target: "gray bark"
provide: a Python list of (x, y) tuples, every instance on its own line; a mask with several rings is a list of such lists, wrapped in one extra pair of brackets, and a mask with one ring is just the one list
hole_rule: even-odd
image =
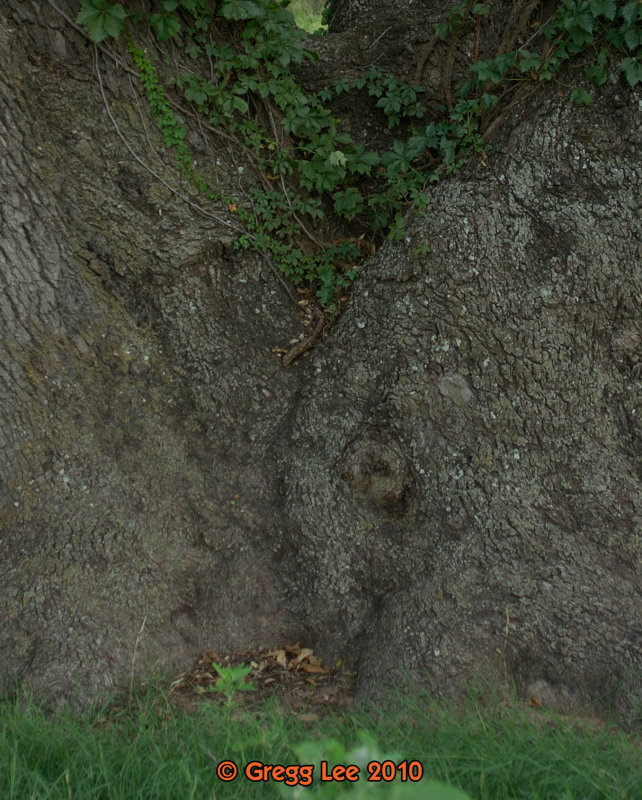
[[(84, 701), (127, 677), (139, 631), (146, 620), (135, 656), (136, 675), (185, 670), (205, 645), (228, 652), (266, 644), (295, 635), (274, 567), (280, 527), (278, 480), (272, 444), (287, 419), (299, 375), (286, 373), (269, 350), (297, 333), (297, 314), (271, 271), (251, 258), (236, 259), (228, 228), (200, 215), (178, 199), (136, 161), (114, 129), (93, 74), (92, 47), (45, 4), (16, 4), (1, 21), (0, 116), (2, 197), (0, 259), (2, 329), (0, 363), (1, 452), (0, 571), (2, 586), (0, 664), (5, 681), (23, 676), (30, 685)], [(183, 193), (191, 195), (170, 164), (156, 159), (147, 142), (147, 134), (160, 154), (164, 147), (122, 71), (100, 57), (98, 65), (110, 96), (109, 109), (134, 152)], [(54, 43), (39, 53), (33, 43), (41, 35)], [(208, 210), (229, 219), (227, 208)]]
[[(329, 660), (341, 656), (358, 669), (361, 692), (371, 696), (404, 673), (443, 692), (466, 689), (474, 679), (516, 683), (520, 691), (565, 709), (592, 701), (631, 716), (642, 698), (641, 520), (642, 206), (640, 96), (614, 75), (590, 111), (570, 107), (567, 98), (543, 91), (516, 108), (487, 159), (429, 190), (426, 214), (410, 213), (405, 241), (384, 246), (364, 271), (349, 307), (328, 339), (291, 370), (283, 370), (270, 348), (287, 342), (299, 324), (292, 304), (268, 267), (231, 249), (229, 227), (199, 215), (141, 167), (116, 133), (92, 74), (92, 50), (49, 7), (30, 17), (34, 5), (10, 1), (0, 20), (1, 339), (0, 574), (2, 585), (1, 675), (85, 701), (94, 692), (127, 680), (136, 643), (135, 672), (184, 670), (202, 649), (238, 649), (300, 637)], [(155, 158), (144, 133), (163, 151), (143, 109), (139, 116), (126, 74), (98, 57), (110, 110), (129, 144), (145, 162)], [(201, 143), (226, 192), (237, 189), (240, 153), (221, 152), (219, 168)], [(155, 161), (155, 170), (186, 195), (191, 194), (167, 162)], [(225, 207), (207, 210), (234, 223)]]

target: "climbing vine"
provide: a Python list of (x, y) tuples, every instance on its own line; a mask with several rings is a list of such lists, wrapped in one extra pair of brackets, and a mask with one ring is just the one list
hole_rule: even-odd
[[(523, 18), (508, 28), (494, 58), (479, 59), (478, 40), (490, 7), (467, 0), (450, 8), (424, 53), (414, 82), (409, 83), (372, 65), (356, 81), (341, 80), (313, 95), (307, 95), (292, 75), (291, 66), (316, 57), (306, 49), (306, 34), (296, 26), (286, 0), (156, 0), (152, 13), (132, 12), (111, 0), (82, 0), (77, 20), (95, 42), (123, 37), (158, 125), (181, 170), (206, 197), (225, 202), (244, 230), (236, 245), (269, 253), (291, 281), (313, 285), (320, 303), (331, 310), (383, 237), (402, 238), (404, 211), (409, 201), (421, 204), (428, 185), (460, 170), (471, 158), (487, 150), (487, 139), (507, 102), (547, 81), (562, 81), (564, 63), (583, 55), (588, 64), (583, 85), (569, 88), (572, 101), (588, 106), (614, 65), (631, 88), (642, 82), (642, 1), (560, 0), (547, 21), (532, 23), (536, 3), (515, 3)], [(236, 140), (253, 163), (260, 180), (243, 198), (220, 197), (197, 170), (185, 141), (186, 131), (168, 99), (151, 58), (133, 43), (140, 25), (151, 28), (161, 45), (172, 39), (182, 45), (185, 60), (171, 82), (185, 102), (212, 129)], [(328, 103), (343, 93), (365, 93), (384, 114), (390, 131), (403, 133), (386, 152), (371, 151), (353, 141), (329, 110)], [(440, 116), (429, 120), (422, 99), (421, 73), (430, 50), (440, 46), (446, 47), (442, 70), (444, 101)], [(464, 35), (474, 41), (469, 78), (457, 84), (452, 77), (453, 53)], [(350, 232), (338, 241), (327, 241), (317, 232), (328, 215), (335, 215)]]

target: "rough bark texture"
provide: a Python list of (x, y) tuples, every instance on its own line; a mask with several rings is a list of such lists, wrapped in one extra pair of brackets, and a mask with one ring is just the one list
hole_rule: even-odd
[[(138, 164), (114, 130), (92, 73), (91, 48), (46, 6), (36, 18), (33, 4), (10, 0), (0, 20), (0, 260), (2, 335), (0, 342), (0, 578), (2, 582), (1, 675), (81, 699), (127, 678), (137, 637), (135, 668), (144, 674), (156, 663), (163, 671), (186, 666), (202, 647), (224, 650), (300, 637), (328, 658), (341, 655), (359, 669), (360, 688), (370, 695), (405, 672), (444, 691), (465, 687), (473, 677), (515, 681), (521, 691), (566, 709), (588, 701), (613, 705), (628, 717), (642, 700), (641, 518), (642, 488), (641, 364), (642, 360), (642, 100), (614, 76), (591, 111), (571, 108), (566, 98), (542, 92), (517, 108), (488, 160), (429, 190), (427, 214), (411, 214), (404, 242), (385, 246), (369, 265), (333, 335), (299, 365), (284, 371), (270, 350), (297, 330), (292, 305), (269, 269), (229, 248), (230, 229), (199, 217)], [(99, 59), (111, 109), (126, 138), (145, 161), (152, 157), (126, 75)], [(202, 149), (224, 186), (234, 190), (239, 155)], [(169, 166), (157, 160), (155, 170), (189, 195)]]
[[(3, 589), (0, 661), (4, 678), (27, 676), (31, 683), (81, 700), (125, 677), (143, 621), (146, 625), (136, 653), (136, 672), (149, 673), (156, 664), (165, 671), (183, 669), (207, 642), (215, 649), (247, 648), (293, 635), (274, 570), (279, 488), (273, 443), (287, 420), (298, 373), (286, 374), (270, 351), (296, 333), (296, 314), (272, 272), (249, 257), (239, 261), (230, 246), (230, 230), (197, 215), (136, 162), (115, 131), (92, 73), (92, 48), (46, 5), (17, 3), (13, 14), (2, 22), (0, 96), (2, 212), (1, 271), (2, 350), (0, 372), (2, 421), (0, 570)], [(127, 75), (100, 58), (101, 79), (112, 89), (110, 109), (132, 149), (173, 185), (190, 196), (174, 170), (155, 157), (140, 129), (144, 123), (158, 152), (164, 149), (143, 105), (139, 116)], [(32, 44), (47, 36), (41, 53)], [(220, 161), (230, 161), (229, 153), (217, 152)], [(212, 209), (229, 219), (228, 209)]]

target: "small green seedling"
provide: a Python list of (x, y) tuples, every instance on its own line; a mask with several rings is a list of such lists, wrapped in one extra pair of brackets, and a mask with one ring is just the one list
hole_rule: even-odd
[(414, 252), (418, 255), (426, 255), (431, 253), (432, 251), (430, 244), (426, 243), (419, 243), (415, 248)]
[(235, 694), (241, 691), (250, 691), (255, 688), (252, 682), (246, 682), (245, 679), (252, 672), (252, 667), (243, 665), (222, 667), (216, 663), (212, 664), (219, 676), (212, 690), (221, 693), (225, 695), (227, 706), (231, 705)]

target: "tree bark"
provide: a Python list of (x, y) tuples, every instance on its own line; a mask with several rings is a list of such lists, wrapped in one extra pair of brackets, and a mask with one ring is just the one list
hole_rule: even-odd
[[(641, 510), (642, 217), (640, 95), (614, 74), (587, 112), (547, 89), (527, 98), (495, 131), (492, 154), (428, 190), (426, 213), (410, 212), (404, 241), (386, 244), (366, 267), (347, 310), (327, 340), (286, 371), (270, 349), (289, 340), (299, 324), (292, 303), (268, 267), (231, 248), (233, 217), (225, 207), (208, 206), (203, 217), (166, 187), (200, 203), (162, 156), (162, 146), (123, 69), (99, 55), (50, 7), (10, 0), (0, 19), (1, 342), (0, 573), (2, 584), (1, 675), (82, 700), (135, 674), (185, 668), (201, 649), (236, 649), (301, 637), (329, 660), (342, 656), (358, 670), (360, 691), (370, 697), (405, 674), (442, 692), (465, 691), (473, 679), (516, 684), (521, 693), (564, 709), (592, 702), (631, 717), (642, 699)], [(420, 40), (381, 44), (384, 62), (412, 76), (422, 55)], [(243, 155), (217, 147), (222, 165), (216, 168), (206, 142), (192, 139), (226, 190), (234, 191)], [(422, 71), (428, 94), (439, 98), (444, 52), (434, 51)], [(507, 3), (494, 3), (484, 47), (498, 46)], [(348, 28), (318, 48), (330, 58), (356, 36)], [(435, 9), (426, 2), (403, 22), (417, 32)], [(459, 43), (455, 72), (473, 46), (473, 33)], [(134, 158), (131, 150), (165, 180), (162, 184)], [(360, 1), (359, 14), (380, 7)]]
[[(286, 374), (270, 351), (290, 339), (298, 321), (290, 301), (271, 271), (252, 258), (236, 259), (228, 227), (198, 213), (166, 188), (172, 185), (194, 203), (199, 202), (162, 154), (164, 147), (127, 73), (99, 54), (94, 65), (93, 47), (46, 3), (10, 3), (0, 23), (0, 177), (2, 197), (0, 257), (2, 331), (0, 361), (1, 454), (0, 573), (3, 587), (0, 662), (5, 683), (16, 677), (82, 704), (128, 675), (185, 670), (204, 647), (225, 651), (254, 647), (297, 634), (284, 605), (276, 566), (281, 517), (273, 442), (288, 417), (299, 374)], [(204, 210), (232, 221), (227, 207)], [(74, 3), (61, 4), (72, 19)], [(165, 186), (140, 163), (164, 178)]]

